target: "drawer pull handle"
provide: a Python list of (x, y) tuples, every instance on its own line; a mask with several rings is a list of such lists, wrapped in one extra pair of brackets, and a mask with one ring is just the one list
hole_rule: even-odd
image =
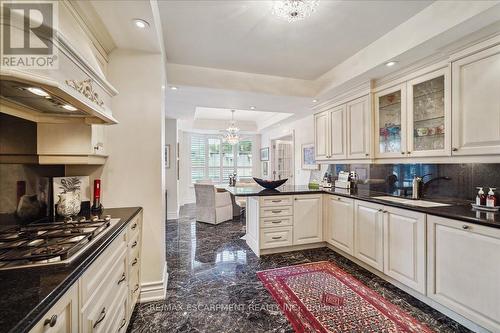
[(470, 226), (466, 225), (464, 225), (463, 224), (462, 229), (466, 230), (470, 229)]
[(272, 237), (273, 240), (277, 240), (282, 238), (282, 236), (276, 236)]
[(132, 263), (131, 265), (133, 266), (137, 264), (138, 260), (139, 259), (135, 258)]
[(57, 315), (53, 315), (49, 320), (49, 318), (45, 319), (44, 324), (44, 326), (49, 325), (49, 327), (53, 327), (55, 326), (57, 322), (57, 317), (58, 319)]
[(135, 290), (134, 288), (133, 293), (136, 293), (138, 291), (139, 287), (138, 283), (137, 285), (136, 283)]
[(121, 277), (118, 281), (117, 284), (119, 285), (126, 280), (126, 276), (124, 272)]
[(120, 326), (118, 330), (119, 331), (124, 327), (126, 323), (126, 319), (124, 318), (123, 318)]
[(275, 224), (279, 224), (283, 221), (279, 220), (277, 221), (271, 221), (271, 223)]
[(132, 230), (135, 230), (137, 226), (137, 223), (134, 223), (131, 227)]
[(131, 248), (133, 248), (137, 246), (137, 241), (133, 241), (135, 242), (131, 245)]
[(271, 212), (274, 214), (280, 213), (283, 211), (281, 210), (272, 210)]
[(282, 201), (283, 200), (272, 200), (273, 203), (278, 203)]
[(95, 328), (105, 319), (106, 315), (106, 308), (104, 307), (101, 312), (98, 320), (94, 323), (93, 328)]

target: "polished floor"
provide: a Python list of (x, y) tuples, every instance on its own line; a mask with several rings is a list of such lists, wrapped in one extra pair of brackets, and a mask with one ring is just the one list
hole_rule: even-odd
[(167, 245), (166, 250), (169, 275), (167, 297), (165, 301), (136, 305), (128, 330), (131, 332), (294, 332), (278, 307), (256, 276), (256, 271), (315, 261), (329, 260), (335, 263), (390, 301), (404, 309), (437, 332), (469, 332), (467, 329), (357, 265), (332, 251), (325, 248), (272, 255), (257, 258), (240, 237), (245, 233), (244, 221), (231, 221), (215, 226), (196, 222), (194, 216), (194, 205), (182, 207), (180, 219), (167, 221)]

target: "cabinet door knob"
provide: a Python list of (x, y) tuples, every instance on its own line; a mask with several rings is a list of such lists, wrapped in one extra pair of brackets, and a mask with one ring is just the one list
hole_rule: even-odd
[(384, 212), (384, 210), (382, 209), (378, 209), (378, 212)]
[(403, 151), (400, 153), (403, 155), (406, 153)]
[(466, 225), (464, 225), (463, 224), (462, 229), (466, 230), (470, 229), (470, 226)]
[(137, 264), (138, 260), (136, 257), (131, 264), (133, 266), (135, 266)]
[(453, 150), (451, 151), (456, 151), (454, 152), (458, 151), (458, 148), (455, 147), (451, 149)]
[(131, 227), (132, 230), (136, 229), (137, 225), (137, 223), (134, 223)]
[(365, 153), (365, 156), (368, 157), (369, 155), (369, 153)]
[(137, 246), (137, 241), (133, 241), (135, 242), (131, 245), (131, 248), (133, 248)]
[(49, 325), (49, 327), (53, 327), (55, 326), (57, 322), (57, 317), (58, 319), (57, 315), (52, 315), (54, 316), (50, 316), (52, 317), (50, 318), (45, 319), (44, 324), (44, 326)]
[(408, 155), (411, 154), (411, 151), (408, 151), (407, 153)]

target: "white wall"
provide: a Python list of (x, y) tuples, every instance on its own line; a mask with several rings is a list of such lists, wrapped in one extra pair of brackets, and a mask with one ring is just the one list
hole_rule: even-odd
[(164, 156), (165, 129), (164, 92), (165, 79), (164, 64), (162, 55), (129, 50), (115, 49), (110, 55), (108, 67), (108, 79), (120, 93), (112, 101), (113, 115), (119, 120), (119, 124), (107, 127), (107, 150), (111, 152), (103, 171), (103, 203), (105, 207), (116, 207), (139, 206), (144, 207), (143, 220), (141, 279), (141, 301), (163, 298), (165, 294), (166, 265), (165, 258), (165, 172), (163, 164)]
[(167, 201), (167, 219), (174, 219), (178, 218), (179, 207), (178, 200), (178, 191), (177, 168), (176, 158), (177, 150), (177, 144), (178, 140), (177, 136), (178, 130), (178, 121), (175, 119), (168, 119), (167, 117), (165, 128), (165, 144), (170, 146), (170, 167), (166, 169), (166, 179)]
[[(261, 136), (261, 148), (270, 147), (271, 151), (271, 140), (289, 134), (293, 131), (294, 135), (294, 160), (295, 178), (294, 185), (308, 185), (311, 170), (301, 170), (301, 148), (302, 144), (309, 144), (314, 142), (314, 129), (313, 114), (305, 117), (277, 127), (262, 131)], [(269, 166), (269, 171), (271, 174), (272, 168), (272, 162), (270, 157)]]

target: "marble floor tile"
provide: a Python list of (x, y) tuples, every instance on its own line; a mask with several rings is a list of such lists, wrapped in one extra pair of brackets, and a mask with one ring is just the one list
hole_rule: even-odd
[(222, 223), (217, 226), (196, 222), (194, 216), (194, 206), (183, 206), (180, 219), (167, 221), (166, 230), (166, 252), (169, 276), (166, 300), (162, 301), (139, 304), (135, 307), (127, 332), (293, 332), (286, 318), (257, 277), (256, 271), (316, 261), (330, 260), (393, 303), (404, 309), (437, 332), (470, 332), (466, 328), (347, 259), (326, 248), (300, 251), (271, 255), (257, 258), (240, 237), (245, 233), (244, 220), (236, 220)]

